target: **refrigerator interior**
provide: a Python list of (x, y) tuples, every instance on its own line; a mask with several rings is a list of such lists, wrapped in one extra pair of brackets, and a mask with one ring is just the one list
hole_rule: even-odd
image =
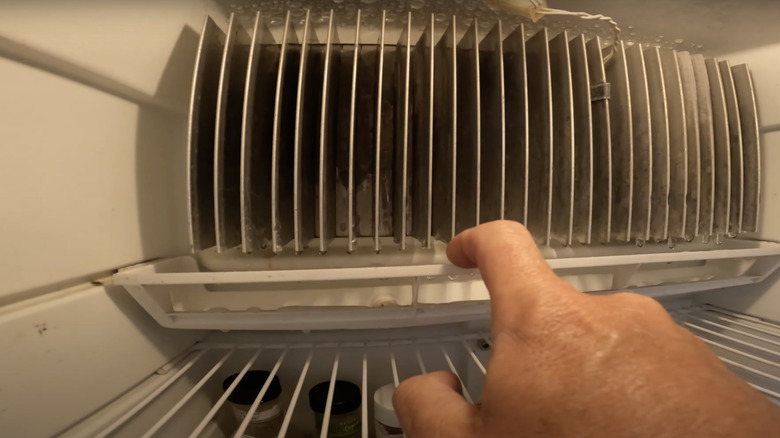
[[(0, 166), (3, 235), (0, 294), (0, 429), (18, 436), (138, 436), (151, 431), (159, 436), (187, 436), (197, 428), (206, 436), (229, 436), (238, 427), (220, 402), (222, 378), (246, 368), (276, 370), (283, 384), (282, 400), (291, 422), (290, 436), (317, 436), (306, 393), (312, 385), (336, 376), (361, 385), (363, 427), (372, 434), (372, 397), (374, 389), (424, 371), (450, 368), (459, 374), (471, 399), (478, 401), (490, 346), (487, 294), (476, 273), (447, 267), (441, 241), (428, 250), (409, 238), (406, 252), (397, 251), (389, 235), (381, 236), (382, 253), (375, 254), (371, 237), (361, 236), (352, 255), (338, 247), (318, 257), (316, 245), (298, 256), (289, 247), (277, 256), (206, 249), (190, 256), (187, 153), (191, 85), (204, 18), (209, 15), (224, 33), (232, 11), (250, 24), (256, 11), (251, 2), (170, 1), (156, 2), (71, 2), (66, 6), (44, 1), (5, 3), (0, 18), (0, 126), (5, 145)], [(779, 31), (774, 22), (780, 6), (758, 0), (738, 2), (655, 1), (548, 1), (551, 7), (609, 15), (620, 25), (622, 41), (700, 54), (750, 66), (758, 107), (761, 171), (758, 230), (716, 242), (644, 243), (540, 246), (558, 273), (590, 294), (628, 288), (661, 299), (676, 319), (702, 338), (733, 370), (775, 401), (780, 400), (780, 293), (776, 268), (780, 262), (777, 192), (780, 182), (771, 170), (780, 144)], [(439, 20), (433, 13), (468, 15), (489, 10), (480, 2), (411, 2), (390, 10), (399, 24), (405, 10), (413, 10), (416, 18)], [(332, 5), (342, 18), (369, 9), (366, 39), (377, 37), (380, 2), (343, 0)], [(545, 18), (538, 23), (557, 33), (566, 28), (610, 38), (611, 27), (572, 18)], [(291, 2), (290, 9), (329, 11), (331, 2)], [(279, 17), (271, 26), (278, 36), (282, 2), (258, 2)], [(401, 25), (388, 27), (388, 40), (399, 41)], [(338, 29), (346, 36), (353, 28), (346, 25)], [(349, 245), (343, 237), (333, 245)]]

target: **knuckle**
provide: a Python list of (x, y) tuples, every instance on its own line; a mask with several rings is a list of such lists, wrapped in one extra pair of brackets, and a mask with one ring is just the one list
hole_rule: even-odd
[(652, 298), (642, 295), (634, 293), (624, 293), (616, 294), (618, 307), (631, 316), (634, 322), (641, 325), (657, 327), (657, 328), (671, 326), (676, 326), (676, 325), (666, 310), (659, 302)]
[(488, 230), (490, 233), (494, 233), (501, 235), (514, 234), (524, 238), (531, 239), (532, 238), (526, 227), (522, 224), (518, 222), (510, 220), (495, 220), (497, 221), (488, 222), (477, 227)]
[(459, 388), (461, 383), (459, 378), (452, 372), (448, 370), (444, 370), (442, 371), (438, 371), (434, 373), (438, 376), (436, 377), (439, 378), (449, 386), (455, 388)]
[(662, 312), (666, 313), (660, 303), (654, 299), (647, 296), (629, 292), (621, 292), (614, 295), (614, 297), (621, 301), (621, 304), (652, 312)]

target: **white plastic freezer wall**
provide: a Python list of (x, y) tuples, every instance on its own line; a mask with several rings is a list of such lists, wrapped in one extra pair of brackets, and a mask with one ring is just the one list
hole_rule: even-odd
[[(151, 379), (178, 369), (195, 342), (210, 337), (206, 330), (165, 330), (120, 287), (110, 284), (114, 270), (165, 257), (175, 257), (188, 253), (184, 163), (188, 98), (198, 38), (204, 16), (224, 17), (229, 4), (184, 0), (121, 2), (73, 1), (5, 2), (0, 8), (0, 136), (3, 145), (0, 163), (0, 261), (0, 430), (14, 436), (50, 436), (61, 433), (95, 412), (117, 419), (140, 399)], [(780, 241), (778, 189), (780, 176), (772, 171), (780, 157), (780, 29), (776, 24), (780, 5), (762, 0), (701, 2), (677, 0), (549, 1), (552, 7), (611, 15), (624, 28), (624, 36), (651, 42), (660, 39), (694, 51), (750, 64), (758, 97), (763, 162), (760, 230), (749, 238), (760, 241), (756, 247)], [(777, 272), (762, 282), (693, 294), (668, 305), (684, 306), (705, 302), (772, 321), (780, 321), (780, 287)], [(198, 392), (192, 403), (170, 426), (198, 424), (214, 401), (213, 393)], [(277, 340), (281, 344), (328, 341), (285, 333), (267, 333), (249, 341), (238, 336), (219, 341), (241, 345)], [(485, 330), (485, 322), (426, 330), (430, 339)], [(474, 374), (480, 372), (465, 349), (452, 353), (452, 362)], [(392, 336), (399, 339), (419, 338), (421, 333), (405, 328)], [(315, 378), (327, 378), (331, 360), (317, 368)], [(371, 385), (392, 380), (388, 366)], [(169, 400), (157, 400), (168, 411), (178, 393), (168, 393)], [(173, 388), (183, 395), (193, 387), (194, 381)], [(328, 334), (331, 339), (358, 340), (353, 336)], [(411, 355), (404, 354), (402, 361), (412, 367)], [(152, 418), (138, 423), (149, 427), (157, 420)], [(467, 385), (477, 385), (478, 379), (463, 378)], [(365, 339), (389, 335), (365, 333)]]

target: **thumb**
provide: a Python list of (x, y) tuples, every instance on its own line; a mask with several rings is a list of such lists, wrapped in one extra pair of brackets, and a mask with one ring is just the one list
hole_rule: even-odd
[(478, 412), (478, 408), (466, 402), (462, 395), (460, 381), (456, 375), (449, 371), (439, 371), (417, 376), (404, 380), (397, 388), (393, 397), (393, 404), (406, 438), (426, 438), (472, 436)]

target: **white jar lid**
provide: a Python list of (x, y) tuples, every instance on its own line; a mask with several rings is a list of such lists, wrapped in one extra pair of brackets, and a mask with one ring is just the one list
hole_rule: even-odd
[(392, 383), (381, 387), (374, 394), (374, 414), (375, 420), (387, 426), (391, 427), (400, 428), (401, 426), (394, 409), (392, 401), (393, 395), (396, 387)]

